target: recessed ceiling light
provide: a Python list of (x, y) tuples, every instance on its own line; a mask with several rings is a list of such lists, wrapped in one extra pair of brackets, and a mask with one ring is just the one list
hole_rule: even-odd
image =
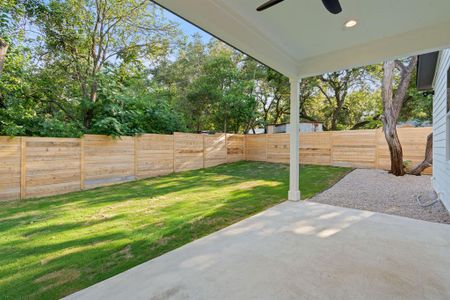
[(359, 23), (355, 20), (350, 20), (346, 22), (345, 25), (346, 28), (350, 28), (354, 27)]

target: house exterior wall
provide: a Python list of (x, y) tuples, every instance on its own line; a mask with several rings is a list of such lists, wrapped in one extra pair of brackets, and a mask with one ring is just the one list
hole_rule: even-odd
[(448, 81), (448, 73), (450, 66), (450, 48), (440, 53), (434, 81), (434, 90), (435, 92), (433, 100), (433, 187), (440, 196), (447, 209), (450, 210), (450, 159), (449, 154), (450, 120), (448, 104)]
[(281, 124), (283, 125), (279, 125), (275, 126), (275, 129), (273, 133), (286, 133), (287, 131), (287, 124)]
[[(299, 131), (302, 132), (321, 132), (323, 131), (323, 127), (322, 123), (301, 122), (300, 122), (299, 127)], [(284, 132), (290, 132), (289, 129), (289, 125), (291, 124), (286, 124), (286, 128)]]
[[(323, 130), (323, 125), (322, 123), (304, 122), (300, 122), (299, 125), (299, 132), (322, 132)], [(275, 125), (268, 125), (267, 128), (267, 134), (289, 133), (289, 126), (288, 122), (283, 124)], [(257, 130), (256, 134), (263, 133), (265, 129), (261, 128), (259, 133), (257, 128), (256, 130)], [(254, 132), (250, 131), (246, 134), (254, 134), (252, 133)]]

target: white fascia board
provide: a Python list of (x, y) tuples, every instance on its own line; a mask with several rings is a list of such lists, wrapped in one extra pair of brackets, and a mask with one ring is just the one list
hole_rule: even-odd
[(298, 71), (298, 76), (303, 77), (308, 77), (330, 72), (373, 64), (404, 57), (412, 56), (445, 49), (450, 47), (450, 22), (431, 27), (425, 28), (361, 45), (315, 57), (309, 59), (301, 62)]
[[(224, 5), (212, 0), (203, 0), (200, 5), (192, 5), (192, 1), (182, 0), (151, 0), (178, 15), (187, 21), (204, 30), (233, 47), (243, 52), (270, 67), (289, 77), (303, 78), (339, 70), (379, 63), (385, 61), (439, 50), (450, 47), (450, 22), (419, 29), (397, 35), (342, 49), (315, 56), (303, 58), (293, 56), (288, 44), (278, 45), (271, 36), (268, 36), (249, 21), (244, 19)], [(305, 44), (312, 41), (304, 40)], [(292, 39), (298, 38), (292, 35)]]

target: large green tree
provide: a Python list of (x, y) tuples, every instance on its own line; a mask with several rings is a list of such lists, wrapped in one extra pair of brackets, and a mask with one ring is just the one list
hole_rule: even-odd
[[(69, 1), (30, 1), (8, 0), (7, 13), (2, 12), (2, 37), (9, 43), (0, 87), (1, 103), (0, 134), (16, 135), (78, 136), (85, 132), (112, 134), (136, 134), (142, 132), (170, 132), (174, 130), (184, 130), (183, 120), (163, 98), (157, 98), (160, 88), (152, 83), (150, 70), (172, 52), (180, 38), (177, 24), (166, 20), (162, 11), (149, 1)], [(26, 24), (15, 30), (12, 24)], [(166, 127), (156, 126), (158, 120)], [(176, 118), (179, 122), (168, 121)]]
[(29, 30), (29, 28), (37, 16), (42, 15), (45, 9), (44, 0), (0, 0), (0, 77), (1, 77), (7, 53), (11, 43), (16, 43), (20, 40), (23, 39), (27, 29)]
[(176, 25), (164, 19), (160, 9), (148, 0), (125, 0), (121, 1), (99, 0), (71, 0), (61, 1), (51, 0), (48, 4), (48, 12), (40, 19), (38, 24), (44, 35), (44, 46), (41, 53), (42, 62), (51, 68), (64, 69), (71, 78), (70, 89), (74, 89), (73, 83), (78, 87), (76, 96), (80, 98), (82, 124), (87, 129), (93, 128), (94, 113), (98, 95), (101, 72), (109, 65), (132, 64), (142, 64), (153, 61), (159, 56), (167, 54), (171, 44), (178, 34)]
[(249, 79), (243, 67), (244, 55), (218, 42), (215, 42), (209, 45), (209, 54), (200, 70), (200, 75), (191, 83), (186, 99), (189, 108), (188, 113), (191, 119), (191, 123), (197, 131), (204, 129), (209, 129), (227, 132), (229, 131), (238, 132), (246, 125), (253, 116), (256, 105), (256, 100), (252, 93), (253, 89), (253, 81)]
[(339, 123), (347, 125), (352, 125), (346, 117), (349, 115), (349, 111), (356, 107), (352, 104), (358, 101), (357, 97), (350, 97), (365, 88), (365, 83), (364, 78), (366, 74), (365, 68), (355, 68), (351, 69), (328, 73), (316, 77), (317, 81), (316, 86), (322, 94), (326, 102), (324, 113), (329, 121), (327, 125), (330, 130), (337, 130)]
[[(164, 133), (205, 130), (235, 132), (246, 132), (272, 124), (277, 124), (289, 121), (290, 86), (288, 78), (262, 64), (214, 39), (207, 40), (202, 35), (186, 36), (181, 33), (177, 24), (165, 18), (165, 13), (149, 0), (0, 0), (2, 5), (0, 16), (0, 135), (15, 135), (80, 136), (84, 133), (97, 133), (115, 135), (132, 135), (147, 132)], [(380, 64), (366, 67), (329, 73), (301, 80), (300, 93), (300, 118), (324, 123), (326, 129), (337, 130), (371, 128), (381, 126), (381, 82), (384, 74)], [(431, 101), (416, 90), (412, 83), (407, 90), (403, 106), (396, 121), (418, 120), (427, 122), (431, 117)], [(393, 80), (398, 80), (398, 73)]]

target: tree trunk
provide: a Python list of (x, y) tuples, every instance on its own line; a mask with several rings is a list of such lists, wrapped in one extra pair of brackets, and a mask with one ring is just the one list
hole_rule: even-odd
[[(6, 56), (9, 45), (7, 42), (0, 38), (0, 80), (2, 75), (4, 63), (6, 59)], [(0, 108), (6, 108), (6, 104), (5, 104), (3, 96), (0, 90)]]
[(225, 115), (224, 124), (224, 132), (226, 135), (227, 131), (227, 118)]
[(84, 103), (83, 112), (84, 116), (83, 117), (83, 123), (85, 128), (87, 129), (91, 129), (95, 113), (94, 110), (94, 105), (96, 101), (97, 97), (98, 87), (97, 80), (95, 77), (95, 73), (93, 76), (93, 80), (89, 97), (88, 103)]
[[(381, 118), (383, 123), (383, 131), (390, 150), (391, 168), (390, 173), (396, 176), (401, 176), (405, 175), (405, 171), (403, 163), (403, 153), (400, 141), (398, 137), (396, 125), (401, 110), (404, 103), (411, 78), (417, 62), (417, 56), (410, 58), (409, 64), (405, 66), (401, 61), (388, 61), (383, 64), (382, 95), (383, 113)], [(394, 94), (394, 80), (395, 76), (394, 71), (396, 68), (400, 69), (401, 73), (399, 82)]]
[(92, 125), (92, 123), (94, 116), (94, 111), (92, 107), (90, 107), (86, 109), (84, 117), (84, 127), (87, 129), (91, 129)]
[(0, 38), (0, 77), (1, 77), (6, 56), (9, 45), (7, 42)]
[(388, 144), (390, 153), (391, 166), (390, 173), (396, 176), (401, 176), (405, 175), (405, 170), (403, 164), (403, 153), (402, 148), (397, 132), (396, 127), (396, 123), (392, 124), (384, 124), (383, 128), (386, 140)]
[(409, 174), (413, 175), (420, 176), (423, 171), (427, 168), (432, 166), (433, 156), (432, 150), (433, 148), (433, 133), (432, 133), (428, 135), (425, 153), (425, 157), (424, 161), (419, 164), (410, 171)]
[(332, 116), (331, 125), (331, 129), (332, 131), (336, 131), (337, 130), (337, 126), (338, 116), (340, 112), (339, 108), (337, 108), (333, 111)]

